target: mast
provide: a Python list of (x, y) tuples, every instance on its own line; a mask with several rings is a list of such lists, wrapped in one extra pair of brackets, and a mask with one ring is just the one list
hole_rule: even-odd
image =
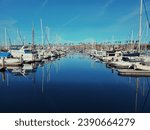
[(147, 20), (146, 29), (146, 34), (145, 47), (146, 52), (147, 50), (148, 39), (149, 33), (149, 22)]
[(32, 30), (32, 47), (34, 47), (34, 25), (33, 23)]
[(5, 46), (7, 49), (7, 29), (5, 27)]
[(139, 53), (141, 48), (140, 47), (141, 43), (142, 29), (142, 10), (143, 4), (143, 0), (140, 0), (140, 16), (139, 29), (139, 42), (138, 47), (138, 51)]
[(41, 39), (43, 41), (41, 41), (44, 48), (44, 44), (43, 35), (43, 28), (42, 19), (40, 19), (41, 25)]
[(146, 38), (148, 38), (149, 34), (149, 23), (147, 21), (147, 25), (146, 29), (147, 27), (146, 32)]
[[(112, 35), (112, 49), (114, 50), (115, 43), (114, 40), (114, 35)], [(106, 41), (106, 43), (107, 43), (107, 42)]]
[(26, 44), (26, 39), (25, 35), (23, 39), (24, 45)]
[(130, 48), (132, 51), (133, 47), (133, 31), (132, 29), (131, 36), (131, 48)]
[(20, 44), (19, 37), (19, 32), (17, 27), (17, 40), (18, 46)]
[(48, 43), (50, 39), (50, 31), (48, 26), (47, 28), (47, 36), (48, 34), (47, 38), (48, 36)]
[(45, 31), (46, 41), (47, 39), (48, 45), (50, 43), (49, 40), (49, 28), (50, 27), (46, 26)]

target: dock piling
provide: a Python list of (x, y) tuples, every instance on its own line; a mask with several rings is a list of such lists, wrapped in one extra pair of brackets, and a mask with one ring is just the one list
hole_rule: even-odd
[(6, 68), (5, 67), (5, 61), (3, 57), (2, 59), (2, 69)]

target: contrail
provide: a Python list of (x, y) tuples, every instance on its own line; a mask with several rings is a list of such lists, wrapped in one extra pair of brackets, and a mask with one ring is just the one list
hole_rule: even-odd
[(66, 26), (71, 23), (78, 19), (80, 16), (79, 15), (77, 16), (72, 18), (64, 24), (62, 25), (65, 26)]
[(44, 8), (46, 5), (48, 1), (49, 0), (44, 0), (44, 2), (43, 2), (41, 7)]

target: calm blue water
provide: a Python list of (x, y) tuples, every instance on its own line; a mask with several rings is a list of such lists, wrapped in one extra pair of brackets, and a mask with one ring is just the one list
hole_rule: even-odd
[(117, 72), (105, 67), (107, 66), (100, 62), (96, 62), (89, 57), (81, 54), (73, 54), (53, 61), (49, 61), (44, 64), (29, 65), (23, 68), (11, 68), (5, 72), (0, 74), (0, 112), (150, 112), (150, 97), (149, 93), (150, 89), (150, 78), (134, 77), (124, 77), (118, 76)]

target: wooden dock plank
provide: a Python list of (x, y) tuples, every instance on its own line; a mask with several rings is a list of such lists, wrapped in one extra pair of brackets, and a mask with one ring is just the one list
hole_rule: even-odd
[(150, 77), (150, 71), (139, 70), (127, 69), (120, 69), (118, 70), (117, 70), (119, 75), (126, 76), (146, 76)]

